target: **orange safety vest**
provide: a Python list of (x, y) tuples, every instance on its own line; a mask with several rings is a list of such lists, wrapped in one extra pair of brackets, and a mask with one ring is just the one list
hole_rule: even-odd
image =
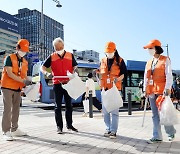
[[(107, 61), (107, 57), (106, 57), (102, 59), (101, 62), (100, 69), (99, 69), (101, 76), (101, 90), (102, 88), (107, 89), (105, 88), (109, 89), (112, 88), (114, 79), (119, 77), (120, 72), (120, 68), (119, 67), (116, 63), (116, 62), (115, 58), (114, 61), (111, 67), (110, 71), (108, 71)], [(118, 81), (116, 84), (116, 86), (118, 89), (119, 90), (123, 89), (122, 88), (122, 81)], [(110, 79), (110, 83), (107, 83), (107, 79)], [(120, 60), (120, 64), (122, 60), (122, 59), (121, 57)]]
[(53, 81), (53, 84), (66, 83), (69, 81), (69, 78), (56, 78), (55, 76), (67, 76), (67, 72), (68, 70), (71, 74), (73, 72), (72, 59), (72, 53), (68, 52), (67, 51), (62, 59), (61, 59), (56, 52), (55, 52), (51, 54), (51, 63), (52, 75), (54, 76)]
[[(10, 56), (12, 64), (12, 72), (16, 75), (22, 78), (22, 79), (26, 78), (28, 69), (28, 63), (25, 59), (24, 57), (22, 61), (21, 67), (18, 66), (18, 61), (17, 56), (14, 52), (14, 54), (10, 54)], [(20, 89), (20, 90), (25, 86), (24, 83), (19, 82), (9, 77), (7, 73), (5, 68), (3, 68), (1, 82), (1, 86), (2, 88), (6, 88), (16, 90)]]
[[(153, 72), (152, 74), (152, 70), (151, 67), (153, 60), (149, 60), (146, 65), (147, 74), (146, 76), (147, 80), (146, 93), (149, 94), (163, 94), (163, 93), (165, 86), (166, 81), (165, 68), (167, 57), (161, 55), (157, 63)], [(151, 81), (149, 80), (153, 80), (153, 85), (152, 83), (150, 84)]]

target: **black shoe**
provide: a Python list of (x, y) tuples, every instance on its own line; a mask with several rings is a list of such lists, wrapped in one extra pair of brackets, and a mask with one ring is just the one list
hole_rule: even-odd
[(57, 130), (58, 135), (59, 134), (63, 134), (63, 133), (62, 129), (58, 127)]
[(116, 139), (116, 133), (112, 132), (111, 132), (109, 136), (110, 139)]
[(78, 132), (78, 129), (77, 129), (72, 126), (71, 127), (67, 127), (67, 129), (71, 131), (71, 130), (75, 132)]
[(111, 132), (110, 131), (106, 131), (104, 134), (104, 137), (109, 137)]
[(169, 135), (168, 138), (169, 141), (173, 141), (175, 137), (174, 133), (173, 135)]
[(162, 140), (160, 139), (152, 138), (146, 142), (149, 144), (158, 143), (162, 142)]

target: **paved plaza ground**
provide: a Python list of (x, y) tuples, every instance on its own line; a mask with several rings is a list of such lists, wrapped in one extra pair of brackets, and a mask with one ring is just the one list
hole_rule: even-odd
[[(151, 111), (147, 111), (144, 128), (142, 125), (142, 121), (143, 111), (133, 111), (131, 116), (126, 112), (120, 112), (119, 125), (119, 129), (117, 135), (117, 139), (110, 139), (102, 136), (105, 130), (105, 123), (104, 125), (102, 114), (98, 112), (94, 112), (94, 118), (82, 117), (82, 110), (78, 110), (76, 109), (73, 113), (73, 119), (74, 127), (78, 128), (79, 132), (78, 133), (70, 132), (65, 128), (65, 118), (64, 121), (64, 134), (57, 134), (56, 129), (53, 110), (45, 110), (39, 107), (47, 106), (40, 103), (31, 102), (25, 99), (23, 101), (23, 107), (21, 107), (21, 110), (19, 122), (20, 129), (28, 133), (28, 136), (22, 137), (17, 137), (15, 141), (4, 141), (2, 138), (2, 132), (0, 135), (0, 154), (40, 154), (49, 154), (53, 153), (60, 154), (94, 154), (98, 153), (107, 154), (122, 154), (126, 153), (131, 154), (159, 153), (163, 154), (168, 153), (180, 154), (180, 124), (176, 125), (177, 132), (175, 140), (173, 142), (169, 142), (166, 134), (165, 133), (164, 128), (162, 128), (164, 142), (156, 144), (147, 144), (147, 140), (152, 137), (152, 128)], [(0, 96), (0, 120), (2, 117), (3, 108), (2, 101), (2, 96)], [(179, 113), (179, 119), (180, 117), (180, 111)]]

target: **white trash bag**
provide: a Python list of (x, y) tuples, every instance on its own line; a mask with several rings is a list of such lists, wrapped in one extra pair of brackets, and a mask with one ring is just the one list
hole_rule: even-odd
[(165, 96), (165, 99), (162, 104), (161, 109), (159, 112), (160, 120), (160, 124), (162, 125), (169, 126), (173, 125), (178, 124), (178, 118), (177, 111), (174, 106), (172, 102), (170, 97), (169, 96)]
[[(63, 88), (67, 91), (71, 98), (76, 99), (82, 95), (86, 90), (85, 84), (78, 75), (79, 74), (75, 73), (72, 75), (71, 73), (70, 81), (66, 84), (62, 85)], [(69, 72), (67, 75), (69, 76)]]
[(109, 112), (110, 112), (123, 106), (123, 101), (119, 91), (118, 90), (115, 84), (113, 82), (113, 87), (110, 89), (106, 91), (103, 89), (101, 93), (102, 99), (102, 103), (106, 109), (108, 113)]
[(27, 98), (32, 101), (36, 101), (39, 97), (39, 93), (40, 83), (39, 82), (35, 84), (33, 84), (31, 85), (26, 87), (24, 90), (24, 92)]
[(83, 100), (84, 113), (88, 113), (89, 111), (89, 99), (87, 99)]

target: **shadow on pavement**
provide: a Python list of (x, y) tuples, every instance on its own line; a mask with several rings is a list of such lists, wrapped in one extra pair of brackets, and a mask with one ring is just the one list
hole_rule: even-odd
[[(81, 153), (93, 153), (92, 151), (100, 153), (111, 153), (115, 152), (120, 154), (125, 153), (128, 151), (118, 150), (120, 149), (115, 149), (108, 147), (106, 149), (101, 147), (98, 147), (87, 144), (83, 144), (75, 142), (70, 142), (57, 141), (43, 138), (27, 136), (25, 137), (23, 137), (29, 140), (23, 140), (23, 138), (21, 138), (17, 139), (16, 141), (25, 143), (29, 144), (33, 144), (35, 145), (39, 144), (41, 146), (47, 146), (47, 147), (55, 149), (59, 151), (71, 152), (76, 153), (76, 149), (78, 154)], [(134, 154), (129, 152), (128, 152), (128, 154)], [(37, 142), (41, 141), (40, 142), (40, 143)]]
[[(30, 136), (26, 136), (23, 138), (19, 138), (15, 141), (22, 142), (24, 142), (28, 144), (40, 145), (40, 146), (52, 148), (59, 151), (73, 152), (76, 153), (76, 149), (78, 153), (79, 151), (77, 150), (83, 151), (87, 153), (93, 153), (92, 151), (100, 153), (104, 153), (108, 152), (109, 153), (113, 153), (113, 152), (121, 154), (121, 153), (125, 153), (128, 151), (126, 150), (123, 151), (123, 147), (122, 146), (126, 146), (126, 145), (132, 148), (134, 147), (135, 149), (136, 150), (140, 152), (154, 152), (154, 148), (157, 147), (161, 146), (159, 142), (159, 144), (152, 144), (150, 145), (146, 143), (146, 140), (142, 139), (132, 138), (124, 136), (117, 136), (117, 139), (112, 139), (114, 140), (108, 139), (99, 134), (85, 132), (81, 131), (82, 132), (74, 133), (73, 134), (73, 135), (77, 135), (85, 137), (95, 138), (101, 140), (102, 140), (102, 144), (106, 141), (111, 141), (113, 146), (113, 143), (120, 143), (123, 145), (118, 149), (114, 148), (111, 148), (111, 146), (105, 148), (103, 147), (99, 147), (98, 145), (94, 146), (89, 144), (83, 144), (75, 141), (71, 141), (69, 138), (69, 141), (64, 141), (66, 142), (59, 140), (52, 140), (44, 138)], [(178, 147), (180, 146), (180, 143), (176, 142), (173, 142), (173, 144), (179, 144), (175, 146)], [(167, 151), (161, 151), (161, 153), (167, 153)], [(128, 154), (132, 154), (134, 153), (128, 152)], [(67, 132), (67, 134), (71, 134), (69, 133)], [(176, 151), (175, 147), (174, 150)], [(121, 148), (122, 147), (122, 151)]]

